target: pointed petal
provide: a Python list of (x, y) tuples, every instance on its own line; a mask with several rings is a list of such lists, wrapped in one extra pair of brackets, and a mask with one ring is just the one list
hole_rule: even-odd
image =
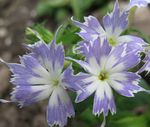
[(119, 5), (117, 0), (116, 3), (115, 3), (113, 12), (109, 14), (109, 13), (105, 16), (103, 18), (103, 23), (108, 37), (111, 38), (115, 39), (116, 38), (124, 31), (128, 24), (128, 14), (129, 13), (120, 11)]
[(65, 70), (64, 71), (61, 77), (62, 78), (61, 82), (62, 81), (61, 85), (66, 88), (70, 90), (75, 91), (83, 89), (82, 86), (83, 88), (82, 84), (82, 80), (85, 76), (82, 74), (81, 76), (81, 73), (74, 75), (73, 72), (72, 65), (71, 65)]
[(46, 43), (40, 41), (40, 42), (35, 43), (37, 44), (31, 45), (29, 46), (31, 51), (32, 51), (32, 54), (38, 59), (42, 66), (44, 66), (44, 68), (45, 68), (49, 71), (51, 72), (54, 71), (52, 72), (57, 74), (55, 75), (59, 75), (61, 72), (64, 65), (64, 50), (62, 44), (56, 45), (54, 41), (49, 46), (45, 44)]
[(100, 36), (104, 36), (105, 34), (105, 33), (102, 27), (99, 22), (96, 18), (92, 16), (89, 16), (84, 18), (85, 20), (85, 22), (83, 23), (81, 23), (75, 20), (74, 21), (72, 17), (72, 19), (73, 23), (81, 29), (82, 30), (78, 33), (80, 37), (81, 36), (84, 40), (91, 42), (89, 41), (94, 41)]
[(128, 51), (128, 47), (127, 43), (122, 43), (124, 44), (119, 45), (113, 49), (108, 58), (106, 65), (109, 70), (110, 68), (113, 73), (115, 72), (124, 71), (129, 69), (137, 65), (138, 63), (139, 65), (140, 60), (140, 56), (136, 50), (131, 52)]
[(134, 93), (140, 92), (141, 91), (145, 91), (145, 89), (138, 85), (140, 80), (140, 76), (134, 73), (130, 72), (121, 72), (123, 73), (113, 74), (111, 77), (111, 81), (110, 79), (109, 83), (111, 86), (113, 88), (120, 94), (127, 97), (134, 97)]
[(150, 5), (150, 0), (130, 0), (130, 1), (126, 9), (126, 11), (130, 10), (131, 8), (135, 6), (140, 7), (144, 7), (148, 6), (149, 3)]
[(73, 110), (73, 106), (69, 97), (67, 93), (63, 88), (59, 87), (55, 89), (52, 94), (50, 98), (48, 107), (47, 112), (47, 120), (50, 127), (54, 126), (55, 125), (59, 125), (60, 127), (64, 127), (67, 123), (67, 118), (75, 115), (74, 108)]
[(103, 116), (107, 116), (109, 111), (110, 110), (113, 115), (116, 111), (115, 103), (113, 97), (112, 91), (110, 87), (107, 83), (108, 82), (101, 82), (99, 85), (98, 89), (96, 91), (94, 99), (93, 112), (94, 115), (98, 115), (98, 116), (102, 113), (105, 115)]
[(98, 77), (87, 75), (86, 75), (85, 79), (82, 80), (85, 85), (84, 88), (84, 90), (81, 90), (77, 91), (76, 103), (78, 103), (84, 101), (86, 99), (96, 91), (98, 84), (99, 86), (99, 82), (97, 78)]
[(11, 98), (12, 102), (18, 102), (21, 107), (23, 106), (27, 106), (33, 103), (37, 102), (41, 100), (43, 100), (49, 97), (53, 89), (54, 88), (52, 88), (48, 85), (41, 85), (37, 86), (17, 86), (11, 94)]
[(130, 35), (125, 35), (121, 36), (117, 39), (118, 43), (127, 43), (127, 52), (132, 52), (130, 51), (135, 52), (133, 51), (142, 52), (144, 50), (144, 46), (148, 45), (147, 44), (143, 39), (136, 36)]

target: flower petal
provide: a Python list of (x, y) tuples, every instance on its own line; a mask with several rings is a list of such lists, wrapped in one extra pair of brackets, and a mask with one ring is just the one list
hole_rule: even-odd
[(67, 93), (63, 88), (59, 87), (55, 89), (52, 94), (49, 100), (49, 103), (47, 111), (47, 120), (50, 127), (54, 126), (55, 125), (59, 125), (60, 127), (64, 127), (67, 123), (67, 118), (75, 115), (75, 113), (73, 107), (73, 106), (69, 97)]
[(89, 16), (84, 18), (85, 20), (85, 22), (83, 23), (81, 23), (75, 20), (74, 21), (72, 17), (72, 19), (73, 23), (81, 29), (82, 30), (78, 33), (80, 37), (81, 36), (84, 40), (91, 42), (89, 41), (94, 41), (100, 36), (104, 36), (105, 34), (105, 32), (99, 22), (96, 18), (92, 16)]
[(92, 76), (91, 76), (87, 74), (85, 78), (85, 79), (82, 80), (85, 85), (83, 86), (85, 86), (84, 89), (85, 90), (81, 90), (77, 91), (76, 103), (78, 103), (85, 100), (86, 99), (96, 91), (98, 84), (99, 86), (99, 82), (97, 78), (98, 77)]
[(61, 85), (64, 87), (70, 89), (68, 90), (76, 91), (80, 89), (82, 89), (83, 86), (81, 85), (83, 84), (82, 81), (82, 80), (85, 76), (82, 74), (81, 76), (81, 73), (80, 73), (76, 75), (73, 74), (73, 72), (72, 65), (71, 65), (65, 70), (64, 71), (61, 76), (62, 80), (61, 81)]
[(126, 51), (129, 52), (133, 51), (132, 52), (138, 51), (136, 52), (142, 52), (144, 50), (144, 46), (148, 45), (147, 44), (143, 39), (136, 36), (130, 35), (122, 35), (124, 36), (120, 36), (117, 40), (120, 44), (122, 43), (126, 43), (127, 45)]
[(48, 85), (41, 85), (37, 86), (17, 86), (11, 94), (11, 98), (12, 102), (19, 102), (19, 104), (22, 108), (22, 106), (27, 106), (33, 103), (37, 102), (41, 100), (43, 100), (49, 97), (53, 89), (54, 88), (50, 88), (52, 87)]
[(99, 86), (96, 91), (94, 99), (93, 112), (94, 115), (98, 115), (98, 116), (102, 113), (105, 115), (103, 116), (107, 116), (109, 111), (110, 110), (113, 115), (116, 111), (115, 103), (113, 97), (112, 91), (110, 87), (107, 83), (108, 82), (101, 82), (99, 85)]
[(45, 68), (50, 72), (52, 72), (56, 75), (60, 75), (61, 72), (64, 65), (64, 50), (62, 44), (56, 45), (54, 41), (51, 42), (54, 42), (49, 45), (49, 46), (45, 44), (46, 43), (40, 41), (40, 42), (35, 43), (34, 45), (30, 45), (30, 51), (31, 49), (33, 55), (36, 56), (39, 61), (44, 67)]
[(130, 72), (124, 72), (120, 73), (111, 75), (111, 80), (108, 81), (109, 85), (113, 88), (120, 94), (127, 97), (134, 97), (134, 93), (141, 92), (139, 91), (144, 91), (146, 90), (137, 84), (139, 84), (140, 76), (134, 73)]
[(131, 8), (135, 6), (140, 7), (144, 7), (148, 6), (148, 5), (150, 2), (150, 0), (130, 0), (130, 2), (127, 7), (126, 10), (130, 10)]
[(127, 52), (128, 50), (127, 51), (128, 46), (127, 43), (122, 43), (124, 44), (119, 45), (113, 49), (109, 56), (106, 64), (107, 68), (107, 69), (111, 69), (110, 71), (114, 73), (115, 72), (124, 71), (129, 69), (137, 65), (137, 63), (138, 65), (140, 61), (140, 57), (137, 51), (138, 50), (135, 50), (131, 52)]
[(107, 14), (107, 15), (103, 17), (103, 21), (104, 27), (108, 37), (111, 38), (116, 38), (124, 31), (128, 24), (128, 13), (126, 12), (121, 12), (119, 6), (118, 1), (116, 1), (113, 12), (109, 14)]

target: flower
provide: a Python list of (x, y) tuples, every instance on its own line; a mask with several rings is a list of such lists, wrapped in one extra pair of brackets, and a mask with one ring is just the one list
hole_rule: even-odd
[[(85, 22), (81, 23), (77, 21), (72, 19), (73, 23), (81, 29), (81, 31), (77, 34), (86, 41), (91, 43), (98, 39), (98, 38), (102, 39), (103, 38), (107, 38), (108, 42), (113, 46), (117, 46), (119, 44), (127, 42), (129, 43), (129, 47), (133, 49), (134, 50), (140, 51), (143, 50), (142, 46), (146, 44), (143, 39), (140, 38), (136, 36), (130, 35), (121, 35), (122, 32), (127, 28), (128, 24), (128, 19), (129, 13), (128, 8), (132, 8), (130, 7), (141, 5), (139, 0), (139, 3), (133, 0), (131, 0), (129, 4), (125, 10), (121, 11), (119, 7), (118, 1), (115, 3), (113, 11), (110, 13), (109, 13), (103, 17), (103, 24), (104, 28), (99, 22), (98, 19), (93, 16), (84, 17)], [(78, 49), (85, 45), (80, 42), (77, 48)]]
[(102, 112), (105, 118), (108, 115), (109, 109), (112, 114), (116, 113), (116, 108), (112, 91), (112, 88), (116, 91), (121, 95), (128, 97), (134, 97), (134, 93), (136, 93), (142, 91), (146, 91), (145, 89), (138, 85), (139, 84), (140, 76), (136, 73), (135, 73), (128, 71), (130, 69), (137, 65), (140, 61), (139, 53), (135, 52), (137, 51), (127, 52), (127, 49), (128, 51), (127, 45), (123, 43), (123, 44), (119, 45), (114, 48), (111, 47), (108, 42), (107, 39), (101, 40), (101, 42), (100, 43), (98, 38), (97, 40), (87, 46), (85, 46), (86, 51), (84, 55), (85, 55), (85, 61), (73, 59), (68, 57), (67, 59), (72, 60), (79, 64), (82, 68), (83, 67), (86, 72), (81, 74), (85, 77), (81, 80), (84, 84), (84, 91), (78, 90), (77, 93), (76, 103), (81, 102), (88, 98), (88, 97), (94, 93), (95, 93), (94, 99), (93, 110), (93, 114), (99, 116)]
[[(58, 125), (61, 127), (65, 126), (67, 123), (67, 118), (75, 115), (74, 109), (70, 98), (67, 93), (67, 89), (75, 91), (79, 89), (81, 87), (77, 85), (79, 76), (75, 75), (73, 75), (73, 71), (71, 67), (71, 65), (66, 69), (62, 72), (64, 65), (64, 50), (62, 44), (57, 45), (54, 40), (53, 40), (50, 45), (48, 45), (41, 41), (38, 42), (33, 45), (27, 47), (31, 50), (31, 54), (23, 55), (20, 59), (21, 64), (11, 63), (6, 63), (7, 65), (10, 69), (13, 75), (12, 76), (11, 81), (13, 85), (14, 83), (15, 88), (11, 94), (11, 102), (18, 102), (21, 107), (26, 106), (27, 106), (36, 102), (49, 98), (49, 100), (47, 110), (47, 121), (49, 125), (49, 126)], [(6, 102), (4, 101), (2, 100), (2, 102)]]
[(140, 7), (146, 7), (149, 3), (150, 5), (150, 0), (130, 0), (130, 1), (126, 9), (127, 10), (128, 10), (135, 6)]

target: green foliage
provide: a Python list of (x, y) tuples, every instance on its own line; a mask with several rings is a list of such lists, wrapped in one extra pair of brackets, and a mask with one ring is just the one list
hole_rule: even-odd
[[(54, 21), (58, 23), (60, 23), (64, 22), (62, 26), (59, 30), (57, 34), (57, 43), (58, 43), (62, 42), (64, 46), (66, 56), (70, 56), (74, 58), (81, 59), (83, 58), (78, 55), (78, 57), (75, 53), (74, 55), (72, 51), (74, 45), (78, 43), (77, 42), (81, 41), (81, 39), (78, 35), (74, 34), (80, 30), (72, 24), (70, 20), (66, 20), (67, 18), (72, 16), (72, 15), (76, 18), (74, 19), (82, 20), (85, 15), (89, 13), (91, 14), (91, 12), (89, 12), (89, 9), (95, 9), (98, 5), (98, 10), (102, 8), (105, 12), (108, 10), (108, 6), (106, 7), (107, 2), (111, 1), (109, 0), (98, 0), (100, 1), (94, 0), (44, 0), (39, 3), (37, 10), (38, 16), (43, 16), (45, 15), (52, 16)], [(109, 117), (107, 117), (107, 126), (105, 127), (149, 127), (150, 123), (150, 109), (144, 107), (150, 107), (149, 95), (145, 93), (140, 93), (135, 96), (135, 98), (129, 98), (123, 97), (119, 95), (114, 92), (116, 101), (117, 112), (118, 113), (112, 116), (109, 112)], [(77, 120), (85, 121), (84, 122), (84, 126), (82, 127), (88, 127), (95, 126), (102, 121), (102, 117), (99, 118), (94, 116), (92, 113), (92, 111), (94, 96), (91, 96), (84, 101), (78, 104), (74, 103), (74, 107), (76, 112), (76, 116)], [(36, 42), (41, 39), (48, 43), (53, 39), (53, 34), (48, 30), (43, 27), (43, 25), (38, 24), (26, 29), (26, 38), (28, 43), (32, 44)], [(145, 34), (142, 32), (134, 28), (128, 28), (123, 34), (131, 34), (137, 35), (142, 38), (147, 42), (150, 44), (150, 37)], [(145, 88), (149, 89), (149, 85), (145, 80), (141, 80), (140, 85)], [(81, 69), (78, 65), (74, 63), (73, 67), (76, 73), (82, 70)], [(77, 94), (71, 93), (69, 93), (73, 102), (74, 102), (76, 95)], [(140, 106), (143, 110), (139, 116), (138, 111), (136, 111)], [(65, 67), (67, 67), (70, 63), (71, 62), (66, 60), (65, 63)]]
[(80, 20), (84, 19), (82, 18), (89, 13), (90, 9), (94, 10), (93, 11), (97, 9), (102, 8), (111, 0), (98, 0), (100, 1), (94, 0), (41, 0), (37, 7), (37, 12), (38, 16), (43, 16), (48, 15), (53, 17), (53, 20), (57, 21), (59, 23), (64, 20), (68, 17), (72, 16), (73, 15), (76, 19)]
[(37, 24), (31, 27), (32, 28), (27, 27), (25, 32), (26, 36), (26, 39), (27, 43), (33, 44), (34, 43), (40, 40), (42, 40), (47, 43), (50, 43), (53, 37), (53, 34), (42, 26), (43, 25)]

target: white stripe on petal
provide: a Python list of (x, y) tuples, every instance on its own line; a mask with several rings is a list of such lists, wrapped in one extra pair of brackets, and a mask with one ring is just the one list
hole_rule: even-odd
[(110, 86), (116, 90), (122, 90), (123, 89), (123, 85), (113, 80), (110, 81), (109, 79), (108, 84), (109, 82)]
[(30, 84), (34, 85), (35, 84), (41, 84), (52, 85), (52, 81), (48, 80), (44, 78), (38, 77), (33, 77), (29, 78), (27, 82)]
[(35, 67), (33, 70), (33, 72), (34, 72), (38, 75), (39, 75), (44, 78), (49, 79), (51, 77), (49, 72), (44, 68), (41, 66), (37, 66), (39, 67)]
[(109, 80), (116, 80), (117, 79), (119, 81), (124, 81), (128, 80), (128, 79), (125, 73), (115, 73), (111, 74), (109, 78), (111, 79)]
[(89, 60), (89, 64), (92, 69), (92, 73), (96, 75), (99, 75), (100, 71), (100, 66), (97, 62), (96, 58), (92, 57), (90, 57)]
[(113, 96), (111, 87), (109, 86), (107, 82), (106, 82), (104, 86), (105, 88), (105, 93), (109, 100), (111, 100)]
[(112, 73), (116, 73), (124, 70), (125, 69), (125, 65), (123, 63), (119, 63), (121, 64), (118, 64), (109, 71)]
[(60, 106), (57, 104), (59, 104), (59, 100), (60, 101), (65, 104), (68, 104), (70, 101), (70, 99), (66, 91), (60, 86), (56, 87), (52, 93), (52, 94), (50, 98), (49, 103), (50, 107)]

